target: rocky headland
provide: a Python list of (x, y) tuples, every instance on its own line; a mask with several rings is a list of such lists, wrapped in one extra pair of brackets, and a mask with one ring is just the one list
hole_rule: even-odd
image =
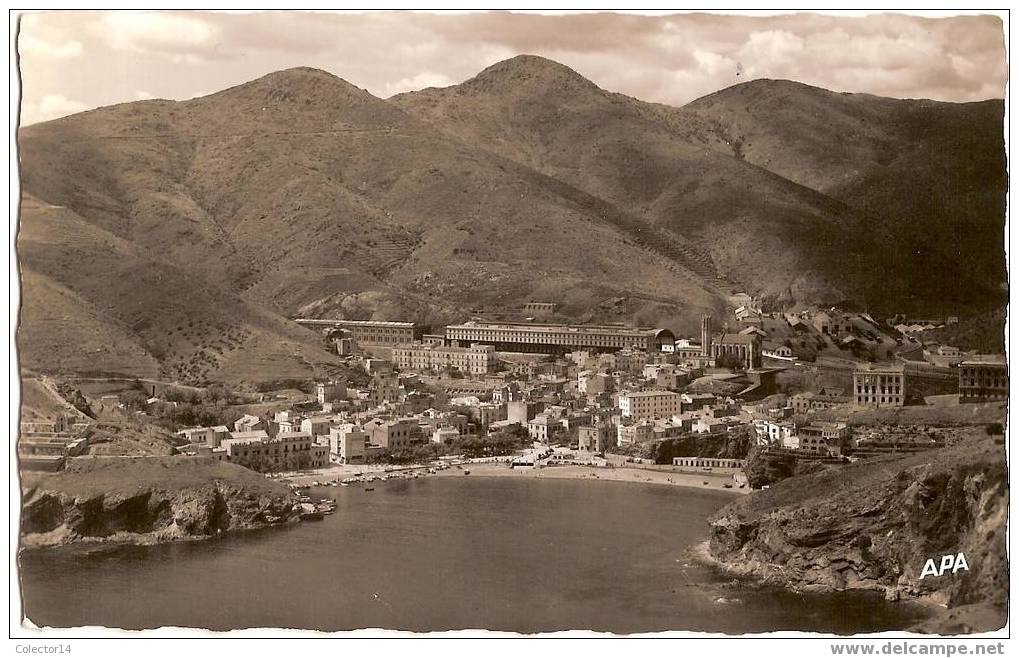
[[(874, 590), (891, 600), (911, 600), (930, 604), (936, 613), (914, 629), (921, 632), (960, 633), (995, 630), (1004, 626), (1007, 611), (1008, 579), (1005, 524), (1007, 517), (1008, 487), (1004, 450), (999, 438), (986, 436), (948, 447), (902, 457), (893, 457), (792, 477), (728, 505), (710, 518), (711, 533), (706, 552), (710, 559), (730, 573), (802, 591)], [(942, 556), (964, 554), (967, 568), (921, 577), (929, 559), (940, 565)]]
[(201, 539), (243, 529), (254, 529), (296, 521), (299, 515), (295, 508), (296, 498), (286, 485), (271, 481), (241, 466), (200, 457), (78, 458), (70, 460), (66, 470), (55, 473), (22, 473), (21, 545), (25, 549), (74, 543), (117, 542), (142, 544)]

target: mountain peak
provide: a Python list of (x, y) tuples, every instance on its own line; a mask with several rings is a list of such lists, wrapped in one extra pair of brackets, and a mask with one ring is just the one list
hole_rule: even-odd
[(868, 102), (883, 106), (898, 104), (900, 99), (891, 98), (856, 92), (840, 92), (788, 79), (756, 78), (727, 87), (692, 101), (688, 105), (692, 107), (707, 106), (728, 98), (739, 97), (756, 101), (787, 102), (791, 99), (797, 99), (801, 102), (808, 99), (816, 103)]
[(273, 72), (256, 79), (211, 95), (188, 101), (187, 107), (208, 112), (206, 121), (213, 123), (228, 121), (236, 126), (250, 124), (253, 128), (291, 129), (328, 130), (340, 125), (358, 126), (362, 128), (397, 125), (405, 122), (407, 118), (401, 111), (366, 91), (326, 71), (308, 67), (296, 67)]
[(358, 87), (335, 75), (324, 70), (305, 66), (277, 70), (240, 86), (247, 87), (282, 89), (293, 89), (324, 88), (356, 93), (368, 93)]
[(344, 80), (325, 70), (306, 66), (298, 66), (279, 70), (268, 74), (262, 78), (279, 80), (294, 79), (299, 80), (314, 79), (318, 79), (322, 81), (332, 81), (345, 82)]
[(509, 85), (518, 86), (539, 86), (548, 88), (599, 89), (595, 84), (567, 66), (555, 61), (540, 56), (523, 54), (501, 61), (486, 68), (473, 78), (465, 82), (463, 86), (469, 88), (489, 88)]
[(381, 103), (381, 101), (366, 91), (324, 70), (302, 66), (272, 72), (250, 81), (221, 91), (203, 98), (230, 98), (236, 101), (248, 102), (259, 107), (268, 104), (295, 104), (319, 106), (326, 106), (330, 103)]

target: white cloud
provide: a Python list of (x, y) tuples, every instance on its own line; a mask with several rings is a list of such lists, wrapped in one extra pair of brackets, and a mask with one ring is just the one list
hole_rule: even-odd
[(50, 120), (91, 109), (85, 104), (68, 98), (59, 94), (52, 94), (44, 96), (38, 104), (25, 101), (22, 106), (21, 121), (22, 125), (26, 125)]
[(804, 39), (785, 30), (751, 31), (746, 42), (737, 54), (737, 59), (746, 69), (751, 76), (760, 75), (774, 77), (787, 74), (789, 70), (805, 63), (801, 58), (805, 45)]
[(95, 32), (104, 38), (111, 47), (118, 50), (176, 52), (181, 54), (189, 61), (197, 55), (192, 51), (203, 48), (214, 47), (220, 37), (220, 30), (217, 26), (198, 17), (166, 13), (123, 13), (119, 12), (105, 15), (94, 28)]
[(170, 56), (170, 61), (175, 64), (185, 64), (194, 65), (204, 62), (201, 56), (194, 54), (174, 54)]
[(18, 46), (19, 54), (23, 56), (37, 57), (52, 60), (61, 60), (70, 59), (80, 56), (83, 51), (82, 42), (73, 40), (56, 43), (23, 32), (18, 39)]
[(204, 12), (120, 12), (116, 13), (44, 12), (24, 15), (19, 30), (25, 100), (40, 105), (44, 94), (64, 94), (97, 107), (133, 99), (137, 91), (159, 82), (159, 95), (182, 100), (198, 90), (208, 94), (285, 67), (300, 66), (323, 68), (381, 97), (429, 86), (443, 86), (469, 79), (489, 65), (521, 53), (540, 54), (568, 65), (603, 88), (648, 100), (679, 105), (733, 84), (760, 77), (787, 78), (835, 90), (948, 100), (975, 100), (1002, 95), (1007, 74), (1001, 18), (976, 16), (931, 19), (890, 14), (855, 18), (804, 13), (765, 17), (686, 14), (664, 17), (599, 14), (546, 17), (495, 12), (462, 15), (396, 12), (345, 14), (282, 12), (235, 14)]
[(148, 91), (140, 90), (135, 93), (135, 100), (146, 100), (153, 99), (156, 97)]
[(406, 77), (394, 82), (390, 82), (385, 84), (384, 96), (387, 97), (404, 92), (417, 90), (429, 87), (442, 87), (452, 85), (455, 81), (442, 74), (430, 72), (424, 72), (412, 77)]

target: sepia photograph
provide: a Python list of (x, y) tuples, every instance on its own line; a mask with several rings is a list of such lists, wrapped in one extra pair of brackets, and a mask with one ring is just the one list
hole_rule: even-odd
[(272, 637), (715, 638), (694, 653), (756, 648), (722, 643), (745, 638), (823, 639), (833, 653), (913, 653), (935, 639), (946, 653), (1002, 654), (1009, 634), (1008, 321), (1008, 11), (463, 10), (231, 10), (11, 10), (10, 519), (11, 636), (21, 653), (72, 652), (47, 638)]

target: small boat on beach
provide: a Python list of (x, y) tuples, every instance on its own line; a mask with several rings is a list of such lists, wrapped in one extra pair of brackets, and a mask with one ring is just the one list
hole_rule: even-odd
[(468, 469), (463, 469), (464, 475), (470, 475), (470, 470)]

